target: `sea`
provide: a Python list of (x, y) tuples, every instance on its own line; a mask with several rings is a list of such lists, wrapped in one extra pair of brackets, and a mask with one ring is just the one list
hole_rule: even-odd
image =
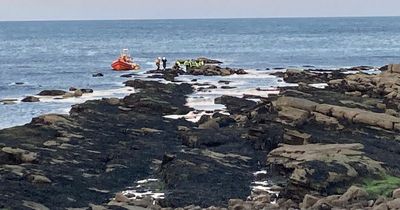
[[(275, 69), (296, 68), (322, 68), (335, 69), (363, 65), (379, 67), (389, 63), (400, 63), (400, 17), (355, 17), (351, 18), (281, 18), (259, 19), (215, 19), (193, 20), (143, 20), (55, 21), (0, 22), (0, 99), (17, 99), (16, 104), (0, 105), (0, 129), (28, 123), (32, 117), (48, 113), (68, 113), (72, 104), (103, 97), (121, 97), (135, 90), (124, 88), (122, 82), (127, 79), (120, 77), (122, 73), (111, 71), (110, 63), (119, 55), (121, 49), (129, 49), (134, 60), (142, 66), (138, 77), (144, 77), (143, 72), (154, 68), (155, 57), (166, 57), (171, 66), (176, 59), (190, 59), (200, 57), (207, 57), (223, 61), (226, 66), (242, 68), (255, 73), (245, 78), (237, 77), (230, 78), (240, 88), (251, 91), (260, 86), (269, 88), (279, 86), (278, 82), (271, 77), (258, 75)], [(23, 103), (19, 102), (23, 97), (38, 94), (41, 90), (50, 89), (68, 90), (71, 87), (94, 89), (94, 93), (80, 98), (66, 99), (42, 98), (40, 103)], [(104, 77), (92, 77), (96, 73), (102, 73)], [(202, 78), (205, 82), (208, 78)]]

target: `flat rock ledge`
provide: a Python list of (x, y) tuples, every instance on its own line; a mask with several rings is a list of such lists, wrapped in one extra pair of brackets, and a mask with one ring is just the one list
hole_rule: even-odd
[(359, 144), (307, 144), (305, 145), (284, 145), (270, 152), (268, 156), (267, 162), (278, 169), (287, 171), (291, 171), (287, 191), (291, 194), (301, 194), (301, 189), (307, 189), (307, 191), (315, 191), (321, 193), (327, 192), (334, 193), (340, 193), (340, 186), (344, 186), (350, 183), (354, 183), (363, 178), (368, 177), (378, 177), (386, 172), (380, 163), (365, 156), (364, 151), (362, 153), (363, 145)]
[(400, 118), (386, 113), (378, 113), (357, 108), (352, 108), (341, 106), (326, 104), (320, 104), (313, 101), (301, 98), (291, 97), (285, 97), (285, 96), (278, 99), (275, 104), (279, 111), (279, 115), (284, 122), (295, 125), (299, 125), (305, 122), (311, 118), (319, 123), (329, 126), (335, 126), (338, 128), (344, 128), (338, 121), (344, 120), (350, 123), (372, 126), (392, 131), (400, 131)]

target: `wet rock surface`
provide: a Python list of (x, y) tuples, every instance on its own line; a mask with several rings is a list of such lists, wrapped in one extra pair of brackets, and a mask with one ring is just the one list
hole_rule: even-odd
[[(153, 160), (161, 159), (166, 151), (175, 151), (180, 143), (179, 136), (175, 130), (178, 125), (192, 126), (188, 122), (181, 120), (168, 121), (161, 116), (166, 113), (173, 114), (186, 109), (180, 102), (185, 100), (185, 94), (192, 92), (190, 86), (164, 86), (158, 83), (150, 84), (135, 83), (135, 87), (147, 88), (144, 86), (154, 87), (141, 91), (142, 97), (128, 96), (122, 101), (109, 100), (91, 101), (73, 107), (69, 116), (59, 115), (48, 115), (36, 118), (28, 125), (0, 131), (1, 152), (1, 185), (8, 187), (0, 189), (2, 195), (0, 199), (1, 207), (16, 208), (21, 208), (22, 200), (29, 199), (34, 202), (50, 207), (64, 208), (69, 207), (86, 207), (91, 203), (103, 203), (112, 197), (112, 193), (121, 190), (133, 183), (135, 179), (145, 178), (153, 172), (150, 166)], [(5, 168), (5, 164), (19, 166), (18, 170)], [(32, 178), (24, 178), (33, 173), (47, 178), (47, 179), (36, 176)], [(119, 107), (130, 107), (132, 111), (120, 111)], [(121, 165), (110, 170), (111, 165)], [(159, 129), (164, 132), (152, 132)], [(46, 186), (41, 185), (46, 182)]]
[(29, 97), (26, 97), (20, 101), (24, 102), (39, 102), (40, 101), (39, 98), (32, 96), (27, 96)]
[(257, 103), (253, 101), (248, 100), (236, 97), (228, 96), (222, 96), (215, 99), (215, 101), (216, 104), (222, 104), (226, 106), (229, 112), (233, 114), (240, 113), (241, 113), (246, 110), (249, 110), (255, 107)]
[(248, 74), (242, 69), (234, 69), (227, 67), (223, 68), (219, 66), (213, 65), (205, 65), (199, 68), (191, 68), (187, 70), (187, 74), (194, 75), (214, 76), (226, 76), (234, 74)]
[(292, 171), (289, 178), (289, 183), (285, 191), (291, 193), (290, 197), (296, 199), (296, 194), (300, 194), (297, 199), (301, 199), (304, 195), (298, 189), (305, 189), (329, 194), (340, 193), (343, 185), (348, 186), (357, 181), (364, 176), (378, 177), (385, 172), (380, 162), (365, 157), (365, 153), (361, 152), (364, 147), (360, 144), (308, 144), (304, 145), (284, 145), (276, 149), (269, 153), (267, 161), (277, 167), (281, 167), (288, 171)]
[(342, 71), (338, 70), (329, 71), (325, 70), (306, 70), (288, 69), (287, 71), (283, 72), (276, 72), (271, 74), (283, 78), (285, 82), (292, 83), (304, 83), (308, 84), (319, 83), (325, 83), (331, 80), (336, 79), (341, 79), (345, 77), (345, 75)]
[[(400, 123), (398, 101), (400, 78), (400, 66), (388, 65), (381, 74), (371, 75), (360, 73), (347, 75), (342, 72), (288, 71), (280, 75), (287, 82), (301, 83), (296, 87), (282, 87), (279, 95), (268, 98), (260, 97), (256, 100), (226, 96), (216, 98), (215, 103), (225, 105), (227, 113), (211, 113), (194, 123), (182, 119), (169, 119), (166, 115), (184, 115), (194, 110), (186, 106), (186, 96), (196, 90), (191, 85), (174, 83), (162, 84), (154, 81), (128, 80), (125, 85), (134, 88), (137, 92), (121, 99), (113, 98), (90, 101), (74, 106), (69, 115), (47, 115), (34, 118), (28, 125), (0, 130), (0, 186), (8, 186), (0, 189), (0, 208), (23, 208), (62, 209), (66, 208), (117, 209), (335, 209), (399, 209), (399, 186), (390, 185), (390, 195), (383, 199), (371, 194), (363, 187), (366, 180), (384, 180), (387, 176), (400, 178), (400, 141), (399, 137)], [(227, 68), (205, 67), (199, 75), (217, 75), (239, 73)], [(177, 81), (179, 75), (187, 73), (172, 69), (150, 73), (161, 75), (165, 80)], [(255, 181), (254, 172), (267, 169), (262, 181)], [(309, 84), (328, 83), (327, 89), (315, 88)], [(278, 186), (272, 186), (264, 180), (276, 182)], [(357, 72), (368, 67), (356, 67)], [(153, 180), (149, 184), (141, 180)], [(220, 83), (228, 85), (225, 80)]]
[(37, 94), (40, 96), (61, 96), (67, 93), (65, 92), (67, 91), (59, 90), (44, 90), (39, 93)]
[[(265, 125), (265, 129), (260, 133), (250, 135), (250, 126), (243, 127), (238, 119), (227, 116), (212, 116), (218, 125), (217, 131), (209, 132), (210, 128), (198, 129), (199, 125), (180, 119), (176, 120), (164, 118), (163, 115), (185, 114), (192, 109), (184, 106), (186, 102), (186, 95), (194, 91), (189, 84), (178, 85), (138, 80), (126, 81), (126, 85), (139, 91), (122, 99), (108, 99), (89, 101), (72, 107), (69, 115), (47, 115), (35, 118), (27, 125), (0, 131), (1, 153), (0, 185), (8, 187), (0, 189), (2, 195), (0, 199), (1, 207), (14, 208), (22, 208), (24, 200), (29, 200), (29, 205), (42, 205), (54, 209), (87, 207), (91, 204), (105, 204), (118, 192), (123, 190), (138, 180), (154, 177), (158, 178), (165, 194), (165, 199), (159, 202), (161, 206), (182, 207), (193, 204), (205, 207), (212, 206), (226, 206), (229, 199), (233, 197), (245, 199), (250, 193), (250, 185), (253, 179), (253, 172), (259, 169), (259, 162), (263, 160), (271, 148), (270, 144), (276, 145), (283, 138), (278, 125)], [(266, 138), (269, 128), (275, 133), (272, 137)], [(178, 129), (184, 127), (188, 129)]]
[(169, 81), (175, 82), (175, 77), (179, 77), (177, 76), (186, 74), (186, 72), (180, 69), (168, 69), (164, 70), (151, 70), (146, 72), (146, 74), (153, 74), (147, 77), (150, 78), (166, 79), (164, 80)]

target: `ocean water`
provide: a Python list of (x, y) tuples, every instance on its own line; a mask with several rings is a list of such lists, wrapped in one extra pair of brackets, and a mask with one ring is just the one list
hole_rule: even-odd
[[(10, 22), (0, 22), (0, 100), (6, 98), (21, 98), (28, 95), (34, 95), (44, 89), (67, 89), (72, 86), (82, 88), (92, 88), (97, 92), (96, 97), (122, 96), (130, 91), (120, 87), (124, 79), (120, 77), (121, 73), (110, 71), (110, 64), (117, 56), (122, 48), (129, 48), (134, 59), (146, 70), (153, 68), (153, 60), (159, 56), (165, 56), (170, 61), (183, 58), (193, 58), (204, 56), (224, 61), (227, 66), (264, 70), (267, 68), (312, 66), (324, 68), (333, 68), (363, 65), (381, 66), (388, 63), (400, 63), (400, 17), (381, 17), (379, 18), (324, 18), (250, 19), (198, 20), (78, 21)], [(27, 123), (34, 116), (45, 113), (58, 112), (66, 112), (73, 101), (69, 100), (63, 101), (47, 100), (35, 104), (19, 103), (12, 105), (0, 105), (0, 128)], [(102, 72), (104, 77), (94, 78), (91, 74)], [(266, 80), (264, 84), (257, 83), (252, 85), (269, 85)]]

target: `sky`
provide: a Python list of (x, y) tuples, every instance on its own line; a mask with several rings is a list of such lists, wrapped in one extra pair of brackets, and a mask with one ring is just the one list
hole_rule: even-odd
[(256, 18), (279, 17), (327, 17), (360, 16), (400, 16), (400, 0), (0, 0), (0, 21), (31, 20), (86, 20), (133, 19), (185, 19), (208, 18)]

